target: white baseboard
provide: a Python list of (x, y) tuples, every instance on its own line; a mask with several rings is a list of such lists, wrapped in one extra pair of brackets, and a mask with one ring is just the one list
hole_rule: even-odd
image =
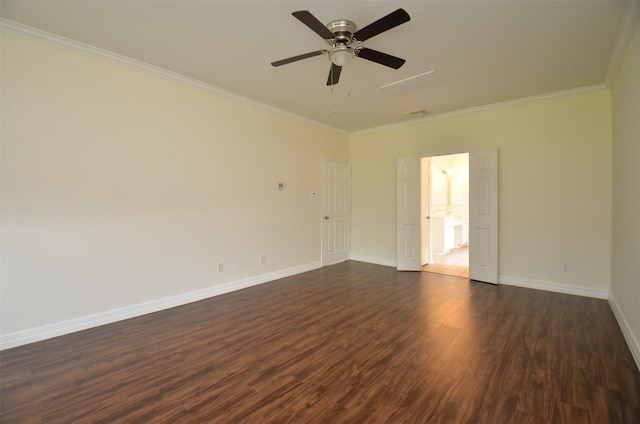
[(640, 371), (640, 344), (636, 338), (631, 330), (631, 328), (625, 318), (617, 303), (613, 297), (609, 297), (609, 303), (626, 340), (636, 364)]
[(397, 264), (395, 260), (378, 258), (362, 255), (353, 255), (353, 253), (350, 257), (351, 260), (369, 263), (380, 265), (393, 267), (395, 268)]
[[(499, 275), (499, 284), (515, 286), (553, 292), (603, 299), (608, 299), (608, 290), (604, 289), (598, 289), (548, 282), (539, 281), (508, 276)], [(393, 267), (397, 265), (395, 260), (373, 257), (362, 255), (352, 254), (350, 258), (351, 260)]]
[[(311, 263), (278, 271), (182, 294), (127, 307), (25, 330), (4, 335), (0, 335), (0, 350), (7, 349), (67, 334), (175, 307), (260, 284), (323, 267), (320, 261)], [(608, 299), (608, 290), (596, 289), (529, 280), (506, 276), (499, 276), (499, 283), (501, 284), (603, 299)], [(630, 332), (627, 324), (613, 300), (609, 300), (630, 346), (636, 362), (640, 364), (640, 351), (638, 343)], [(393, 267), (397, 266), (395, 260), (379, 258), (362, 255), (350, 255), (352, 260)]]
[(551, 282), (531, 280), (515, 277), (500, 275), (499, 278), (499, 284), (515, 286), (520, 287), (567, 294), (603, 299), (608, 299), (608, 290), (604, 289), (597, 289)]
[(31, 329), (0, 335), (0, 350), (7, 349), (99, 326), (175, 307), (253, 286), (320, 268), (323, 267), (319, 261), (308, 264), (281, 270), (207, 288), (122, 308), (51, 324)]

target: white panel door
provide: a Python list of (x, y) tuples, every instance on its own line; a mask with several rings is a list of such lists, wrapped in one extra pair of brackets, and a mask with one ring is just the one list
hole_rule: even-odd
[(469, 267), (470, 279), (496, 284), (498, 283), (498, 156), (497, 149), (474, 151), (470, 153), (470, 174), (469, 178), (470, 188), (469, 210), (470, 214), (470, 246)]
[(397, 158), (397, 242), (396, 246), (397, 260), (397, 269), (403, 271), (421, 271), (420, 208), (420, 195), (421, 173), (420, 158)]
[(431, 239), (430, 194), (430, 185), (431, 163), (428, 158), (422, 158), (420, 163), (421, 165), (421, 179), (420, 196), (421, 200), (420, 204), (421, 238), (421, 265), (425, 265), (432, 262)]
[(323, 158), (322, 173), (323, 187), (322, 200), (322, 264), (327, 265), (347, 260), (349, 256), (350, 228), (350, 177), (349, 164), (345, 162)]

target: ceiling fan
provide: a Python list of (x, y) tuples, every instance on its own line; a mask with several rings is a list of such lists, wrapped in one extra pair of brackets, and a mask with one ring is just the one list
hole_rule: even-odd
[(381, 64), (398, 70), (405, 62), (405, 60), (385, 53), (356, 45), (379, 34), (409, 21), (410, 17), (406, 11), (401, 8), (358, 30), (354, 22), (344, 19), (334, 20), (326, 26), (307, 10), (293, 12), (292, 15), (316, 33), (329, 44), (332, 48), (314, 51), (270, 63), (275, 67), (328, 53), (328, 56), (332, 63), (326, 85), (333, 85), (338, 83), (342, 67), (351, 60), (354, 56)]

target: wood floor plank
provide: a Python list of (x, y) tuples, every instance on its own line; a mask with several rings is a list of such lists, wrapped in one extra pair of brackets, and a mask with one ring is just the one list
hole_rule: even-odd
[(640, 423), (640, 375), (607, 301), (505, 286), (494, 286), (440, 274), (398, 272), (388, 267), (350, 261), (172, 309), (0, 352), (0, 422), (5, 423), (49, 422), (54, 423), (134, 422), (147, 423), (496, 423), (500, 422), (537, 423)]

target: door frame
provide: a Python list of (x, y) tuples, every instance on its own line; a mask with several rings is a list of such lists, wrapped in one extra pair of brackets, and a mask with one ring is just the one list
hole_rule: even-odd
[[(472, 162), (475, 155), (486, 150), (469, 148), (467, 149), (441, 151), (418, 154), (411, 157), (397, 158), (398, 167), (404, 159), (405, 163), (410, 162), (411, 158), (415, 159), (415, 163), (420, 164), (422, 158), (468, 153), (469, 155), (469, 190), (470, 202), (469, 206), (470, 232), (473, 228), (474, 222), (472, 222), (471, 197), (478, 193), (472, 192), (472, 179)], [(491, 192), (495, 195), (494, 201), (495, 211), (495, 221), (494, 232), (491, 236), (491, 248), (494, 249), (491, 258), (491, 264), (494, 268), (495, 274), (495, 278), (478, 278), (479, 280), (497, 284), (497, 258), (499, 250), (497, 234), (498, 228), (498, 214), (497, 207), (499, 194), (497, 190), (497, 169), (498, 165), (497, 160), (497, 149), (488, 149), (496, 152), (494, 168), (493, 182), (496, 188), (495, 192)], [(419, 271), (422, 267), (418, 267), (419, 260), (414, 264), (408, 256), (401, 265), (401, 257), (399, 251), (397, 257), (397, 270)], [(398, 251), (405, 241), (400, 231), (401, 223), (399, 212), (398, 212), (397, 223), (397, 241)], [(399, 210), (402, 200), (400, 178), (400, 170), (398, 170), (398, 180), (397, 207)], [(471, 266), (473, 262), (472, 254), (476, 254), (476, 250), (471, 247), (471, 245), (474, 241), (470, 234), (470, 277), (471, 275)], [(404, 225), (405, 228), (418, 227), (410, 237), (420, 237), (420, 225)], [(417, 251), (421, 251), (421, 246), (419, 246)], [(420, 197), (424, 194), (420, 192)], [(420, 203), (420, 198), (416, 200)], [(420, 257), (420, 253), (416, 256)]]
[[(433, 230), (432, 231), (433, 223), (433, 218), (430, 210), (432, 198), (433, 186), (433, 181), (431, 178), (431, 169), (429, 168), (427, 176), (428, 176), (428, 184), (423, 184), (427, 189), (425, 194), (424, 187), (421, 191), (421, 203), (423, 203), (422, 196), (429, 198), (426, 203), (430, 209), (427, 212), (428, 216), (428, 224), (429, 228), (428, 239), (426, 242), (428, 245), (430, 264), (433, 260), (433, 248), (432, 244)], [(462, 152), (450, 153), (442, 153), (425, 157), (421, 157), (421, 161), (428, 161), (430, 166), (432, 165), (432, 159), (438, 157), (442, 157), (455, 155), (466, 154), (469, 161), (467, 170), (470, 171), (471, 151), (460, 151)], [(467, 218), (470, 214), (470, 206), (468, 203), (467, 208)], [(470, 175), (468, 173), (467, 178), (467, 187), (469, 188)], [(421, 238), (421, 244), (425, 244), (425, 240)], [(423, 174), (420, 178), (424, 178)]]

